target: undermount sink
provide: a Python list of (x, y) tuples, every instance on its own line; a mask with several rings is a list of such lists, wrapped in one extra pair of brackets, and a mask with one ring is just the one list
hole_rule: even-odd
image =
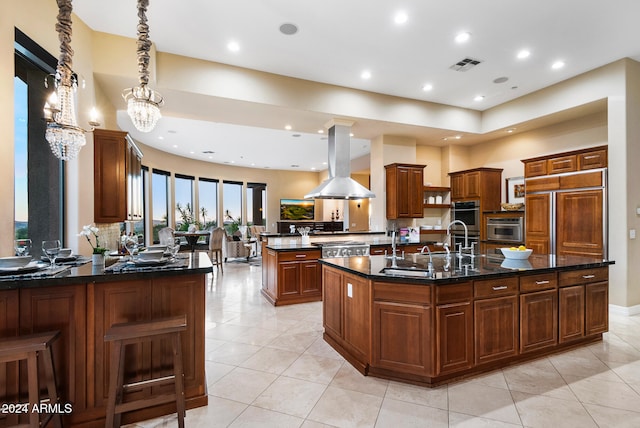
[(424, 278), (432, 278), (434, 274), (433, 271), (431, 274), (428, 270), (424, 270), (412, 268), (384, 268), (380, 272), (388, 275), (401, 276), (413, 277)]

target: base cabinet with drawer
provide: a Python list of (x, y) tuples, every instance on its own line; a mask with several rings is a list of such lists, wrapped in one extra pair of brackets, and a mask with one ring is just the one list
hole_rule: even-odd
[(263, 273), (263, 282), (261, 292), (274, 306), (322, 300), (322, 288), (321, 267), (318, 261), (322, 254), (319, 249), (297, 249), (290, 251), (276, 251), (267, 247), (267, 252), (263, 254), (263, 269), (267, 270), (266, 274)]
[(396, 278), (383, 280), (379, 276), (363, 277), (351, 274), (349, 269), (334, 267), (330, 261), (322, 264), (324, 287), (323, 320), (325, 340), (362, 373), (384, 378), (432, 386), (463, 377), (538, 357), (601, 339), (601, 334), (608, 330), (608, 267), (559, 271), (527, 271), (484, 277), (468, 281), (437, 282)]

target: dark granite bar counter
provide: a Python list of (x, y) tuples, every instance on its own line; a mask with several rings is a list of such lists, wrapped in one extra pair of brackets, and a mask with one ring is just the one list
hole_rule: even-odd
[(205, 252), (190, 254), (179, 254), (177, 262), (156, 266), (140, 267), (114, 272), (109, 269), (96, 269), (91, 262), (77, 266), (60, 264), (59, 268), (65, 269), (56, 269), (51, 276), (48, 269), (44, 268), (32, 273), (21, 275), (5, 272), (0, 277), (0, 290), (5, 290), (22, 288), (107, 282), (128, 280), (147, 279), (162, 277), (181, 276), (187, 274), (205, 274), (212, 271), (211, 261)]

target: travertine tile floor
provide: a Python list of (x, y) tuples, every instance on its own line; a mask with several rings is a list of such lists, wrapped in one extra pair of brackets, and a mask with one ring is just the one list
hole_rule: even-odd
[[(188, 411), (185, 423), (188, 428), (231, 427), (414, 427), (616, 427), (640, 427), (640, 316), (626, 317), (610, 316), (610, 329), (603, 342), (470, 379), (432, 389), (362, 376), (322, 340), (322, 310), (321, 302), (273, 308), (260, 294), (261, 267), (242, 263), (226, 263), (224, 274), (214, 273), (207, 296), (206, 337), (206, 366), (209, 406)], [(135, 426), (148, 427), (178, 426), (174, 415), (139, 423)]]

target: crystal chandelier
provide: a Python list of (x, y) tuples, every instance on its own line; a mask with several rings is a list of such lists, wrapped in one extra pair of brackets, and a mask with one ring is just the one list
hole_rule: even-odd
[[(72, 59), (73, 51), (70, 46), (72, 31), (71, 19), (72, 5), (71, 0), (57, 0), (59, 10), (56, 27), (60, 43), (60, 52), (56, 72), (53, 76), (55, 88), (44, 107), (45, 120), (47, 124), (45, 137), (54, 155), (58, 158), (65, 161), (74, 159), (78, 154), (81, 148), (86, 144), (85, 131), (77, 125), (74, 102), (74, 93), (77, 86), (77, 79), (72, 70)], [(94, 127), (99, 125), (95, 119), (95, 109), (89, 123)], [(45, 79), (45, 87), (48, 87), (47, 79)]]
[(137, 53), (138, 59), (139, 81), (140, 85), (137, 87), (125, 89), (122, 95), (127, 103), (127, 112), (136, 128), (142, 132), (150, 132), (155, 126), (157, 122), (161, 117), (160, 108), (164, 102), (163, 97), (157, 92), (148, 87), (149, 75), (148, 67), (150, 61), (149, 52), (151, 48), (151, 42), (149, 39), (149, 27), (147, 23), (146, 11), (149, 3), (149, 0), (137, 0), (139, 23), (137, 27), (138, 31)]

